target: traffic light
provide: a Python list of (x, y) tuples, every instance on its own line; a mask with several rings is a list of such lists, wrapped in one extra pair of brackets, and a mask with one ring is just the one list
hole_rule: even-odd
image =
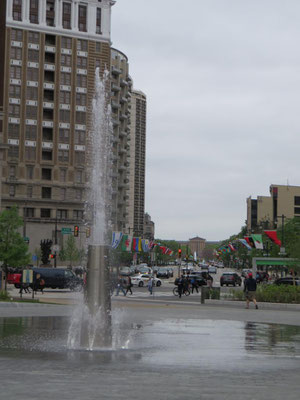
[(86, 230), (86, 237), (89, 238), (90, 236), (91, 230), (90, 232), (90, 227), (87, 227)]
[(180, 249), (178, 249), (178, 258), (181, 258), (182, 250)]
[(77, 237), (79, 236), (79, 227), (78, 226), (74, 226), (74, 236)]
[(50, 254), (50, 259), (54, 259), (55, 257), (55, 255), (54, 254)]

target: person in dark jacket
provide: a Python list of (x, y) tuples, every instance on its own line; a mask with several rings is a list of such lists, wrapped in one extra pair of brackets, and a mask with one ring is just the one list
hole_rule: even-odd
[(132, 289), (131, 289), (133, 285), (132, 284), (131, 278), (129, 275), (128, 277), (126, 290), (126, 294), (125, 292), (126, 296), (129, 291), (131, 295), (133, 294), (132, 291)]
[(258, 309), (258, 307), (255, 296), (256, 294), (256, 289), (257, 287), (256, 280), (253, 278), (252, 273), (249, 273), (247, 279), (245, 279), (244, 284), (244, 291), (246, 295), (246, 309), (249, 309), (249, 305), (250, 301), (253, 301), (254, 304), (256, 309)]

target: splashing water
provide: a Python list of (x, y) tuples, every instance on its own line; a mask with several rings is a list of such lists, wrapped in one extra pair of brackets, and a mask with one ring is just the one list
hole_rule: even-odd
[(107, 244), (109, 228), (111, 224), (110, 220), (112, 199), (112, 144), (113, 130), (109, 92), (109, 73), (106, 69), (101, 80), (99, 68), (96, 68), (95, 75), (95, 92), (92, 104), (92, 128), (89, 135), (90, 142), (89, 145), (89, 154), (88, 167), (91, 172), (89, 186), (87, 189), (87, 206), (92, 223), (90, 244), (95, 245), (103, 245)]

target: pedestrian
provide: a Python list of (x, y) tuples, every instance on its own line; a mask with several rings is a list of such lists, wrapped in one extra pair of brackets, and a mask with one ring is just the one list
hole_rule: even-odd
[(37, 293), (38, 288), (39, 290), (40, 284), (41, 276), (40, 274), (36, 274), (35, 280), (34, 282), (33, 289), (35, 293), (36, 295)]
[(131, 296), (133, 293), (132, 294), (132, 289), (131, 289), (133, 285), (132, 286), (131, 278), (129, 275), (127, 281), (126, 296), (129, 291), (130, 291)]
[(192, 276), (190, 281), (192, 288), (192, 295), (194, 291), (194, 288), (198, 294), (199, 293), (198, 289), (198, 285), (196, 280), (194, 276)]
[(253, 278), (252, 273), (249, 273), (247, 279), (245, 279), (244, 284), (244, 290), (246, 297), (246, 309), (249, 309), (249, 305), (250, 301), (253, 301), (254, 304), (256, 309), (258, 309), (258, 306), (256, 300), (256, 294), (257, 284), (255, 279)]
[(151, 276), (149, 280), (148, 281), (147, 286), (151, 296), (153, 294), (153, 290), (154, 280), (152, 276)]
[(117, 283), (116, 297), (117, 295), (118, 297), (120, 290), (123, 292), (124, 296), (126, 296), (126, 293), (124, 289), (124, 282), (122, 277), (120, 275)]
[(212, 289), (213, 285), (213, 279), (211, 275), (209, 273), (207, 276), (207, 285), (209, 289)]
[(41, 292), (43, 295), (43, 291), (45, 286), (45, 281), (41, 276), (40, 280), (39, 287), (41, 291)]
[(178, 293), (180, 299), (182, 295), (184, 290), (184, 277), (182, 274), (181, 276), (178, 280)]
[(29, 284), (25, 283), (21, 283), (21, 284), (20, 288), (19, 293), (22, 294), (24, 290), (25, 293), (30, 293)]

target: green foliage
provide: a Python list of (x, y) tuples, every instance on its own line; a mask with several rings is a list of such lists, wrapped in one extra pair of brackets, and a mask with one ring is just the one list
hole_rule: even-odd
[(0, 301), (9, 301), (10, 299), (9, 295), (8, 295), (7, 291), (3, 290), (1, 291), (0, 292)]
[[(300, 286), (284, 285), (262, 285), (262, 284), (258, 286), (256, 294), (256, 298), (258, 302), (284, 303), (295, 303), (300, 304)], [(244, 292), (241, 290), (231, 290), (230, 292), (233, 299), (238, 300), (244, 300), (245, 298)]]
[(30, 255), (28, 252), (28, 245), (25, 243), (23, 238), (17, 230), (23, 225), (23, 220), (18, 214), (18, 210), (16, 207), (12, 207), (12, 208), (8, 210), (4, 210), (0, 215), (0, 259), (3, 263), (4, 268), (9, 266), (14, 267), (24, 266), (30, 262)]
[(73, 235), (68, 235), (68, 239), (67, 239), (65, 247), (60, 251), (59, 256), (60, 260), (63, 261), (69, 261), (71, 268), (73, 263), (79, 261), (81, 255), (79, 250), (77, 248), (75, 239)]

